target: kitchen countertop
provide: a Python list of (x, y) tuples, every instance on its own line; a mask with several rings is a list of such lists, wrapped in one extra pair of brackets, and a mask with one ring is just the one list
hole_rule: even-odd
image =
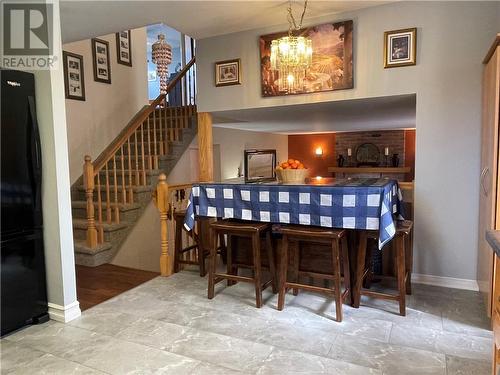
[(486, 233), (486, 239), (487, 241), (491, 246), (497, 255), (498, 256), (500, 256), (500, 230), (488, 230)]

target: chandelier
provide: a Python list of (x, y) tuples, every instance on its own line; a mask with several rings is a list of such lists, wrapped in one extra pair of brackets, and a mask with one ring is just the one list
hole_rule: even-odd
[(152, 46), (152, 62), (157, 65), (157, 74), (159, 78), (160, 82), (160, 94), (167, 94), (167, 88), (168, 66), (172, 60), (172, 47), (166, 42), (164, 34), (159, 34), (158, 39)]
[(292, 12), (292, 5), (289, 1), (287, 20), (288, 18), (289, 26), (288, 36), (271, 41), (271, 69), (279, 72), (278, 86), (280, 91), (291, 93), (303, 90), (306, 70), (312, 63), (312, 40), (302, 36), (294, 36), (294, 33), (302, 28), (302, 24), (307, 6), (307, 0), (305, 0), (304, 7), (298, 26)]

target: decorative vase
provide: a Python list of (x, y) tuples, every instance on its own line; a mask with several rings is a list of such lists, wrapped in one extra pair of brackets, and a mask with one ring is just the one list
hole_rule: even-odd
[(398, 154), (393, 154), (392, 159), (392, 167), (398, 167), (399, 165), (400, 160)]

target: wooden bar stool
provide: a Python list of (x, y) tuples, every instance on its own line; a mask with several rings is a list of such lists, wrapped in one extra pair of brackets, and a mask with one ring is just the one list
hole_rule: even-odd
[(398, 301), (399, 305), (399, 311), (401, 316), (406, 316), (406, 294), (411, 294), (411, 275), (413, 254), (411, 243), (411, 235), (413, 222), (408, 220), (396, 221), (396, 232), (393, 241), (395, 248), (395, 262), (397, 286), (397, 294), (392, 294), (373, 291), (363, 288), (363, 283), (367, 277), (370, 277), (371, 270), (368, 262), (366, 262), (367, 246), (367, 240), (370, 239), (378, 240), (378, 231), (364, 231), (360, 232), (357, 257), (357, 264), (355, 281), (356, 297), (354, 303), (354, 307), (359, 307), (362, 294), (370, 297)]
[[(209, 226), (210, 222), (216, 220), (215, 218), (196, 217), (195, 229), (187, 233), (193, 240), (193, 244), (183, 248), (182, 239), (182, 232), (185, 231), (184, 220), (186, 211), (184, 210), (174, 211), (175, 231), (174, 260), (174, 273), (180, 272), (182, 264), (193, 265), (198, 265), (199, 267), (200, 276), (203, 277), (206, 275), (205, 259), (209, 256), (210, 248), (210, 233)], [(222, 255), (222, 256), (225, 261), (225, 249), (224, 236), (219, 236), (219, 246), (217, 249)], [(196, 251), (196, 260), (186, 259), (182, 259), (182, 255), (192, 251)]]
[[(334, 229), (296, 225), (289, 225), (280, 228), (279, 230), (283, 235), (280, 260), (280, 283), (278, 303), (278, 311), (284, 308), (286, 289), (293, 288), (295, 296), (299, 289), (329, 294), (334, 296), (336, 307), (336, 321), (342, 322), (342, 305), (344, 301), (350, 293), (350, 275), (348, 251), (347, 244), (346, 231), (342, 229)], [(329, 245), (332, 259), (331, 268), (331, 273), (316, 272), (301, 269), (300, 243), (308, 243)], [(293, 277), (295, 281), (288, 281), (288, 262), (289, 242), (297, 242), (294, 255), (294, 262)], [(326, 281), (333, 280), (333, 288), (315, 286), (308, 284), (300, 283), (300, 276), (305, 276), (314, 279), (321, 279)], [(345, 289), (343, 293), (341, 291), (341, 267), (340, 252), (342, 252), (342, 260), (344, 272), (344, 285)]]
[[(245, 221), (225, 220), (210, 223), (212, 243), (210, 248), (209, 267), (208, 294), (209, 299), (214, 298), (214, 294), (215, 284), (224, 280), (228, 280), (228, 287), (239, 281), (252, 283), (255, 285), (256, 307), (260, 308), (262, 305), (262, 291), (270, 285), (273, 285), (273, 292), (276, 292), (275, 262), (271, 238), (271, 225), (266, 223)], [(249, 238), (251, 241), (252, 265), (247, 265), (233, 262), (234, 251), (233, 244), (233, 237)], [(217, 253), (215, 239), (220, 235), (228, 235), (227, 254), (227, 273), (218, 273), (216, 269), (216, 257)], [(262, 283), (262, 276), (261, 251), (261, 240), (262, 236), (265, 240), (265, 247), (267, 252), (271, 277), (269, 281)], [(249, 268), (253, 270), (253, 277), (239, 276), (238, 271), (239, 267)]]

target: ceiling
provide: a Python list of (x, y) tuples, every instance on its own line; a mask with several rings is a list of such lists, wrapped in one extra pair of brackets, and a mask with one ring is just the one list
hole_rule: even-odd
[[(286, 23), (286, 15), (287, 1), (208, 1), (130, 1), (126, 0), (104, 1), (69, 0), (60, 0), (62, 38), (64, 43), (82, 40), (123, 30), (159, 23), (163, 23), (197, 39)], [(332, 0), (328, 1), (310, 0), (305, 19), (359, 9), (388, 3), (393, 1), (362, 0), (348, 1)], [(294, 14), (299, 17), (302, 7), (303, 1), (294, 1)]]
[(257, 131), (288, 134), (318, 133), (325, 132), (375, 130), (412, 128), (416, 127), (416, 94), (348, 100), (274, 107), (255, 108), (230, 111), (212, 112), (214, 126), (231, 128), (250, 131)]

